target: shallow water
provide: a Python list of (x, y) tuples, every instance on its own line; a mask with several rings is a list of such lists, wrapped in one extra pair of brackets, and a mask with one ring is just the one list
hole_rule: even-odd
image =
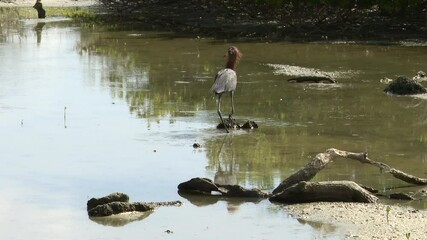
[[(343, 230), (332, 226), (298, 222), (277, 205), (265, 201), (257, 202), (230, 201), (180, 196), (176, 188), (179, 183), (194, 177), (206, 177), (240, 185), (270, 190), (317, 154), (331, 147), (357, 152), (366, 151), (373, 160), (381, 161), (416, 176), (427, 178), (427, 102), (425, 97), (401, 97), (386, 95), (381, 91), (387, 86), (379, 82), (382, 77), (394, 78), (399, 75), (413, 76), (419, 70), (426, 71), (427, 49), (424, 45), (391, 45), (319, 43), (306, 44), (229, 42), (206, 39), (176, 37), (172, 34), (135, 31), (111, 31), (79, 25), (63, 19), (50, 19), (42, 22), (30, 20), (3, 26), (0, 37), (0, 154), (0, 191), (3, 196), (0, 201), (0, 236), (5, 239), (234, 239), (342, 239)], [(239, 82), (236, 94), (236, 117), (238, 121), (255, 120), (261, 128), (251, 131), (238, 130), (228, 134), (215, 128), (218, 121), (215, 99), (209, 91), (214, 75), (225, 64), (224, 53), (229, 45), (237, 45), (244, 54), (238, 69)], [(129, 194), (132, 201), (184, 201), (183, 207), (160, 208), (152, 214), (133, 217), (133, 221), (88, 219), (85, 207), (87, 199), (119, 191)], [(400, 188), (409, 185), (371, 167), (343, 159), (337, 159), (315, 177), (314, 181), (331, 180), (352, 180), (384, 191), (422, 191), (420, 187)], [(302, 74), (307, 72), (332, 74), (338, 81), (336, 85), (287, 83), (288, 74)], [(423, 209), (427, 207), (425, 201), (393, 202)], [(230, 109), (228, 96), (224, 96), (223, 109), (226, 114)], [(192, 143), (200, 143), (202, 147), (193, 150)]]

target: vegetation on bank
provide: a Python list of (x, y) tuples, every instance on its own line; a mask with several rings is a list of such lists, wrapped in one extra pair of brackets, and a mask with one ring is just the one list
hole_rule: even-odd
[[(427, 39), (427, 0), (308, 0), (304, 1), (286, 0), (226, 0), (222, 1), (210, 0), (194, 0), (182, 1), (160, 0), (97, 0), (99, 8), (53, 7), (45, 7), (48, 17), (57, 16), (69, 17), (87, 24), (99, 23), (112, 28), (126, 28), (174, 32), (207, 37), (273, 40), (318, 41), (316, 40), (375, 40), (394, 41), (404, 39)], [(36, 18), (36, 10), (28, 8), (14, 8), (13, 13), (18, 18)], [(3, 18), (7, 20), (11, 18), (0, 12)]]
[[(89, 9), (85, 8), (73, 7), (44, 7), (49, 17), (67, 17), (72, 18), (78, 20), (83, 20), (85, 21), (93, 19), (92, 20), (96, 18), (96, 14), (94, 10)], [(37, 11), (31, 7), (7, 7), (1, 8), (0, 6), (0, 21), (2, 22), (14, 20), (19, 19), (30, 19), (37, 18)]]
[(308, 0), (304, 1), (286, 0), (227, 0), (221, 1), (205, 0), (172, 1), (168, 0), (98, 0), (101, 6), (110, 12), (109, 19), (114, 15), (122, 22), (130, 20), (144, 27), (159, 30), (169, 30), (175, 32), (195, 34), (199, 36), (207, 36), (225, 38), (248, 38), (290, 40), (304, 40), (337, 39), (349, 40), (354, 39), (374, 39), (383, 40), (401, 38), (425, 38), (427, 34), (427, 0)]

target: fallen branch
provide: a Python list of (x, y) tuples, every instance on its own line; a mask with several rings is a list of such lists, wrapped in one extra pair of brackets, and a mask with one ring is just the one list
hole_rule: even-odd
[(417, 185), (427, 185), (427, 179), (417, 177), (406, 173), (397, 169), (393, 168), (385, 163), (374, 161), (368, 158), (367, 153), (356, 153), (348, 152), (332, 148), (325, 151), (328, 152), (326, 153), (336, 156), (357, 160), (362, 163), (367, 163), (373, 165), (377, 167), (382, 171), (387, 172), (391, 174), (396, 178), (406, 182), (409, 183)]
[(303, 181), (309, 181), (332, 160), (333, 155), (326, 153), (318, 153), (313, 159), (313, 160), (308, 163), (303, 167), (283, 181), (279, 184), (279, 186), (274, 189), (272, 193), (275, 194), (279, 193), (292, 186), (293, 185)]
[(285, 203), (295, 203), (318, 202), (355, 202), (372, 203), (376, 202), (378, 198), (373, 195), (354, 182), (350, 181), (339, 181), (317, 182), (315, 183), (302, 181), (286, 189), (270, 198), (270, 201)]
[(281, 192), (295, 184), (304, 181), (309, 181), (321, 170), (328, 164), (332, 161), (334, 157), (341, 157), (356, 160), (362, 163), (366, 164), (370, 164), (377, 167), (382, 171), (387, 172), (391, 174), (395, 177), (399, 179), (408, 183), (419, 185), (427, 185), (427, 179), (419, 178), (396, 169), (391, 167), (385, 163), (374, 161), (368, 158), (367, 153), (357, 153), (339, 150), (338, 149), (330, 148), (325, 151), (325, 153), (320, 153), (315, 156), (312, 161), (308, 163), (303, 167), (282, 182), (277, 188), (273, 190), (273, 194), (277, 194)]

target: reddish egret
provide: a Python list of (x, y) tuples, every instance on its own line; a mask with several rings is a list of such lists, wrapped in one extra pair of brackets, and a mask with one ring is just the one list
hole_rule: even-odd
[(237, 80), (237, 75), (235, 71), (236, 66), (238, 63), (242, 55), (238, 48), (232, 45), (227, 52), (227, 60), (225, 68), (219, 71), (215, 77), (215, 81), (211, 89), (215, 94), (218, 98), (218, 104), (217, 111), (222, 123), (226, 129), (227, 133), (229, 132), (225, 123), (224, 122), (221, 112), (221, 98), (223, 93), (229, 92), (231, 97), (231, 112), (229, 118), (230, 120), (234, 112), (234, 91), (236, 90)]

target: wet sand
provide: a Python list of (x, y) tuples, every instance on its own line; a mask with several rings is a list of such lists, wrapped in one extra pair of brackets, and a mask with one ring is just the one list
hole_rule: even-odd
[(311, 203), (307, 204), (288, 205), (285, 208), (290, 214), (304, 222), (322, 230), (327, 229), (331, 229), (326, 225), (331, 225), (336, 227), (335, 231), (343, 231), (346, 239), (407, 239), (406, 234), (410, 234), (409, 239), (426, 239), (427, 233), (427, 211), (416, 210), (411, 208), (396, 206), (398, 205), (390, 205), (390, 209), (387, 222), (387, 205), (381, 204), (347, 203)]

